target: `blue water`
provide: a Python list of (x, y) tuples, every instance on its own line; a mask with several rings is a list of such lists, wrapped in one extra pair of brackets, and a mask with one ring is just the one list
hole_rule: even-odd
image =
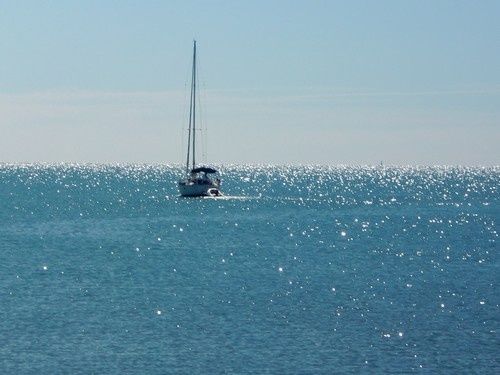
[(499, 249), (498, 240), (500, 168), (223, 167), (224, 198), (182, 199), (176, 193), (177, 168), (158, 166), (78, 166), (4, 165), (0, 167), (0, 374), (163, 374), (170, 373), (239, 374), (424, 373), (500, 373)]

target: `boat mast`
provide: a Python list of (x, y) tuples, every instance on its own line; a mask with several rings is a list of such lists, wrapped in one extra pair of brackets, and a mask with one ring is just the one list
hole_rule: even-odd
[(193, 170), (195, 167), (195, 106), (196, 102), (195, 98), (196, 82), (196, 41), (194, 41), (193, 50), (192, 80), (191, 84), (190, 105), (189, 115), (188, 138), (187, 158), (186, 165), (186, 172), (189, 173), (189, 166), (191, 149), (191, 133), (193, 134), (192, 138), (193, 156)]
[(196, 129), (195, 125), (196, 113), (196, 40), (194, 40), (193, 43), (193, 61), (192, 84), (192, 89), (193, 93), (192, 98), (192, 111), (193, 127), (193, 131), (192, 160), (192, 164), (194, 170), (196, 164), (195, 161), (195, 148), (196, 142), (195, 144)]

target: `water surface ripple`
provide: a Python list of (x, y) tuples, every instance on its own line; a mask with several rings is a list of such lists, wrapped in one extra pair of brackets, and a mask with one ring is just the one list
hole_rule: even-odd
[(38, 374), (79, 373), (112, 374), (219, 373), (320, 374), (343, 373), (500, 373), (499, 307), (500, 295), (497, 290), (499, 275), (498, 234), (500, 169), (455, 167), (317, 167), (231, 166), (222, 168), (225, 198), (185, 199), (178, 197), (175, 184), (180, 170), (172, 166), (46, 165), (0, 165), (0, 253), (1, 257), (0, 374)]

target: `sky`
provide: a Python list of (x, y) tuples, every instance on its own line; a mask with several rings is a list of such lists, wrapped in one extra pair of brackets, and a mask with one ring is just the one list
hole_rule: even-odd
[(197, 39), (199, 62), (200, 111), (203, 158), (208, 163), (371, 165), (500, 165), (500, 0), (321, 1), (271, 0), (239, 1), (132, 1), (90, 0), (0, 1), (0, 163), (63, 162), (94, 163), (183, 163), (185, 157), (192, 40)]

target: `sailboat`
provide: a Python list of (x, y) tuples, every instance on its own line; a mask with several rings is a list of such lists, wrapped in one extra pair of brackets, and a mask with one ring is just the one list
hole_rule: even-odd
[(192, 76), (191, 87), (188, 134), (187, 155), (185, 174), (178, 183), (179, 192), (181, 196), (186, 197), (221, 196), (220, 188), (221, 182), (218, 176), (218, 171), (209, 167), (196, 165), (196, 81), (197, 77), (196, 60), (196, 41), (193, 41), (193, 48)]

